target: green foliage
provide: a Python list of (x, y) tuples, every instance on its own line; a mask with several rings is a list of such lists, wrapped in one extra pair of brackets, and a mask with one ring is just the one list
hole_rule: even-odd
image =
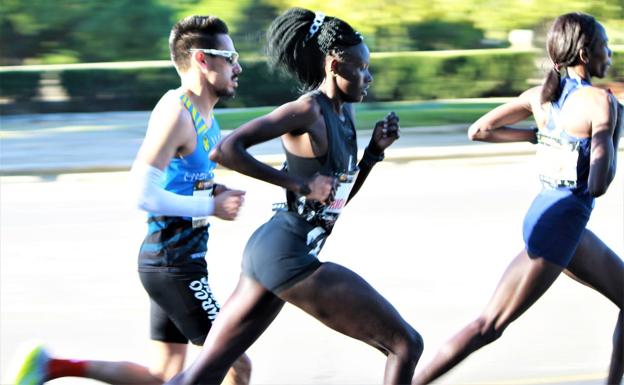
[(0, 9), (0, 65), (62, 61), (75, 62), (140, 60), (163, 59), (167, 57), (167, 37), (172, 24), (177, 20), (190, 14), (208, 14), (217, 15), (228, 23), (237, 49), (245, 54), (258, 54), (263, 51), (265, 30), (276, 15), (293, 6), (299, 6), (341, 17), (363, 33), (372, 52), (478, 48), (492, 47), (489, 42), (505, 42), (510, 30), (519, 28), (535, 30), (537, 46), (542, 47), (543, 36), (554, 17), (566, 12), (581, 11), (593, 14), (606, 26), (612, 43), (624, 44), (624, 6), (621, 0), (554, 0), (546, 1), (524, 0), (239, 0), (115, 0), (102, 1), (66, 0), (55, 1), (33, 0), (3, 0)]
[(3, 0), (0, 15), (0, 43), (3, 48), (0, 52), (0, 64), (19, 64), (26, 59), (33, 61), (40, 60), (48, 55), (71, 54), (76, 56), (69, 61), (80, 61), (141, 60), (167, 57), (166, 41), (171, 25), (171, 12), (168, 7), (154, 0), (110, 0), (105, 2), (95, 1), (63, 0), (61, 4), (55, 1), (31, 0)]
[(527, 79), (534, 77), (535, 67), (533, 63), (535, 52), (499, 49), (489, 50), (422, 52), (388, 53), (372, 54), (371, 68), (374, 78), (371, 96), (374, 100), (402, 100), (479, 97), (488, 96), (515, 95), (527, 87)]
[[(453, 124), (463, 124), (474, 121), (493, 108), (497, 107), (501, 103), (485, 103), (469, 101), (456, 102), (452, 101), (442, 101), (440, 102), (423, 102), (359, 103), (355, 105), (355, 122), (357, 130), (369, 130), (373, 128), (376, 122), (383, 118), (390, 111), (395, 111), (400, 117), (402, 127), (417, 127)], [(275, 107), (261, 107), (233, 110), (221, 110), (216, 112), (216, 116), (222, 129), (227, 130), (232, 130), (251, 120), (271, 112)]]
[[(374, 79), (367, 101), (427, 100), (431, 99), (464, 98), (488, 96), (514, 96), (527, 87), (526, 79), (536, 77), (534, 63), (535, 51), (486, 50), (382, 53), (372, 55), (371, 66)], [(58, 70), (61, 84), (72, 100), (68, 107), (75, 111), (125, 110), (151, 109), (165, 91), (179, 86), (179, 78), (173, 67), (146, 68), (102, 69), (74, 69)], [(242, 61), (243, 71), (239, 79), (240, 86), (236, 98), (220, 100), (219, 107), (244, 107), (277, 105), (296, 98), (299, 94), (295, 81), (270, 70), (264, 59), (248, 59)], [(32, 93), (21, 94), (34, 96), (36, 92), (36, 82), (27, 78), (15, 79)], [(5, 91), (2, 83), (3, 95), (11, 98), (20, 87), (12, 86)], [(39, 72), (32, 72), (38, 79)]]
[(41, 72), (13, 71), (9, 71), (5, 72), (0, 72), (0, 97), (12, 99), (18, 102), (28, 101), (37, 95), (38, 91), (38, 87), (41, 76)]
[(277, 105), (296, 98), (298, 94), (296, 83), (292, 80), (277, 72), (273, 71), (269, 68), (265, 59), (259, 58), (260, 59), (243, 60), (242, 65), (243, 71), (239, 78), (239, 88), (236, 97), (232, 99), (222, 99), (219, 106), (230, 107), (238, 107), (261, 106)]
[(61, 84), (70, 96), (77, 109), (84, 111), (121, 110), (146, 110), (152, 108), (166, 90), (178, 87), (180, 82), (176, 71), (172, 68), (108, 69), (101, 69), (97, 70), (89, 69), (67, 70), (60, 73)]
[(411, 49), (423, 51), (435, 50), (468, 49), (473, 49), (482, 47), (484, 38), (484, 32), (474, 27), (474, 25), (466, 21), (456, 22), (452, 22), (440, 20), (429, 20), (407, 26), (407, 33), (411, 42)]

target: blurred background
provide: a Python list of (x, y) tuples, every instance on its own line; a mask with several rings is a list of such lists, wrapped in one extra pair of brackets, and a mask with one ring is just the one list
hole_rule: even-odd
[(71, 0), (55, 1), (33, 0), (3, 0), (0, 12), (0, 114), (64, 112), (150, 110), (166, 89), (178, 87), (178, 77), (168, 61), (167, 37), (174, 21), (190, 14), (211, 14), (219, 16), (228, 23), (245, 72), (241, 77), (239, 93), (235, 99), (222, 101), (219, 107), (247, 107), (275, 105), (297, 96), (297, 86), (291, 81), (269, 71), (263, 56), (264, 34), (268, 25), (275, 16), (292, 6), (299, 6), (341, 17), (362, 33), (373, 54), (371, 66), (376, 81), (366, 102), (409, 101), (457, 98), (474, 98), (516, 95), (530, 84), (539, 82), (545, 70), (551, 65), (544, 55), (545, 32), (555, 16), (570, 11), (588, 12), (598, 18), (606, 27), (614, 54), (610, 76), (601, 82), (621, 93), (624, 77), (624, 7), (621, 0), (414, 0), (410, 1), (346, 0), (241, 0), (233, 1), (211, 0)]
[[(172, 24), (190, 14), (215, 14), (227, 22), (243, 67), (236, 98), (220, 101), (215, 115), (225, 133), (299, 94), (295, 82), (269, 70), (263, 55), (264, 34), (272, 19), (289, 7), (299, 6), (341, 17), (361, 32), (370, 48), (374, 82), (364, 102), (356, 105), (358, 134), (360, 150), (367, 144), (373, 124), (392, 109), (401, 116), (401, 136), (338, 225), (322, 256), (355, 268), (389, 299), (426, 338), (425, 363), (447, 337), (479, 312), (513, 253), (521, 248), (520, 221), (537, 185), (530, 159), (535, 150), (529, 143), (490, 144), (468, 143), (465, 132), (472, 120), (538, 82), (552, 66), (544, 52), (546, 30), (557, 15), (577, 10), (594, 15), (607, 29), (614, 58), (607, 78), (595, 80), (624, 100), (624, 6), (622, 0), (182, 0), (0, 0), (0, 368), (2, 373), (21, 342), (33, 339), (46, 341), (60, 356), (145, 361), (149, 354), (147, 321), (149, 303), (136, 275), (136, 252), (144, 232), (144, 215), (130, 207), (125, 187), (127, 172), (144, 137), (151, 108), (168, 89), (179, 87), (179, 79), (169, 60), (167, 41)], [(564, 277), (503, 339), (439, 383), (454, 384), (559, 384), (592, 385), (604, 383), (617, 309), (599, 295)], [(355, 340), (346, 340), (290, 305), (250, 352), (254, 362), (254, 384), (380, 384), (384, 363), (381, 355)], [(218, 168), (218, 181), (248, 191), (243, 215), (234, 223), (213, 221), (209, 258), (211, 286), (222, 303), (233, 289), (240, 270), (240, 256), (248, 236), (271, 214), (270, 203), (283, 200), (282, 189)], [(623, 145), (620, 141), (620, 175), (597, 206), (590, 225), (619, 256), (624, 255)], [(253, 147), (252, 154), (277, 167), (284, 161), (279, 139)], [(58, 383), (83, 385), (83, 379)]]

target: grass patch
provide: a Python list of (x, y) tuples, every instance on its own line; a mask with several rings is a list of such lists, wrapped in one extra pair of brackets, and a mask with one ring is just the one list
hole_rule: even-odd
[[(388, 112), (395, 111), (399, 116), (402, 127), (426, 127), (453, 124), (470, 124), (482, 115), (501, 103), (492, 102), (415, 102), (365, 103), (356, 105), (356, 130), (372, 129), (376, 121), (383, 119)], [(274, 107), (263, 107), (258, 108), (235, 110), (220, 110), (216, 115), (222, 129), (227, 130), (234, 129), (249, 121), (272, 111)]]

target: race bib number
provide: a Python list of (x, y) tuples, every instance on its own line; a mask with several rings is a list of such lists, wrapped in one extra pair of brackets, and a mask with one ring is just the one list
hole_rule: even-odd
[(559, 187), (576, 187), (577, 181), (577, 168), (579, 153), (577, 143), (572, 143), (548, 136), (540, 134), (538, 134), (537, 162), (540, 179), (542, 183), (554, 188)]
[(347, 202), (356, 179), (358, 174), (359, 170), (347, 174), (346, 173), (338, 175), (339, 183), (335, 195), (333, 202), (325, 208), (324, 212), (327, 213), (336, 215), (340, 214), (341, 210), (343, 209)]
[[(193, 190), (193, 196), (208, 197), (214, 197), (214, 189), (215, 185), (213, 180), (196, 181)], [(192, 227), (194, 228), (206, 226), (208, 225), (209, 221), (208, 222), (209, 216), (205, 216), (203, 217), (192, 217)]]

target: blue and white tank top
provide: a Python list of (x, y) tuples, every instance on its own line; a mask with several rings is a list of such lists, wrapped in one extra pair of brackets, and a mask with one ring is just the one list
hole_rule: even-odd
[(577, 195), (584, 195), (589, 194), (588, 189), (589, 167), (591, 144), (591, 137), (585, 138), (578, 138), (567, 133), (563, 130), (561, 122), (562, 118), (562, 110), (565, 103), (572, 94), (583, 87), (592, 86), (589, 82), (578, 78), (564, 77), (561, 81), (562, 92), (558, 100), (552, 102), (547, 123), (544, 127), (540, 128), (537, 134), (538, 140), (538, 148), (537, 152), (540, 182), (544, 188), (569, 190)]
[[(189, 272), (193, 271), (202, 272), (206, 271), (206, 264), (205, 257), (207, 252), (208, 230), (208, 217), (192, 218), (156, 215), (149, 212), (148, 217), (148, 232), (141, 246), (139, 254), (139, 271), (156, 271)], [(197, 139), (195, 150), (190, 154), (172, 159), (165, 171), (165, 177), (162, 187), (166, 190), (182, 195), (212, 195), (214, 170), (217, 164), (209, 159), (209, 153), (220, 140), (220, 128), (212, 113), (210, 117), (211, 124), (210, 128), (186, 95), (181, 95), (180, 99), (193, 118)]]

